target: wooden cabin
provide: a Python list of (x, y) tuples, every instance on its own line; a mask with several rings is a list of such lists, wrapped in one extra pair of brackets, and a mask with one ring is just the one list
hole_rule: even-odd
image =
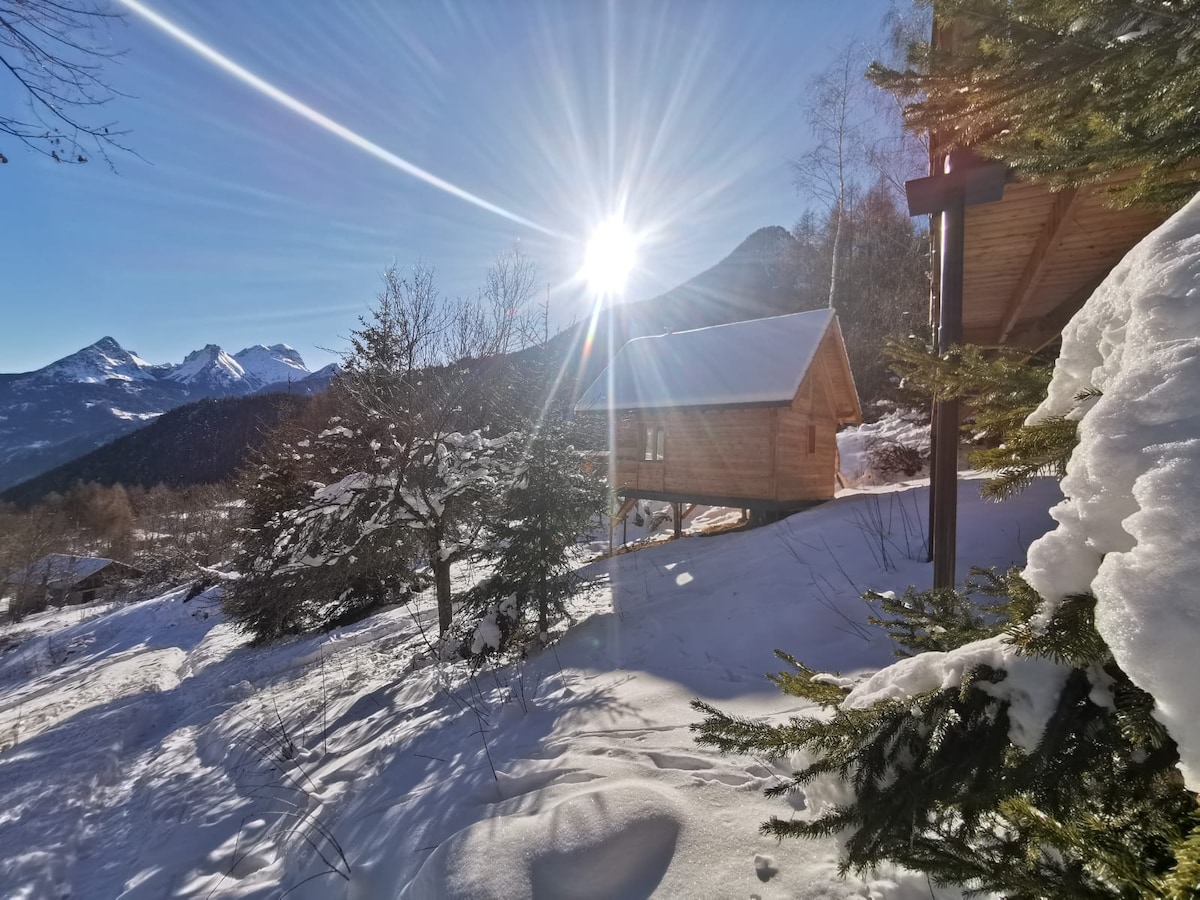
[(624, 346), (576, 404), (576, 412), (611, 415), (610, 482), (617, 496), (735, 507), (762, 513), (796, 509), (833, 497), (838, 464), (835, 434), (840, 424), (861, 423), (861, 410), (840, 329), (833, 310), (825, 309), (633, 339)]
[(18, 608), (26, 612), (38, 611), (49, 605), (84, 604), (113, 597), (124, 583), (140, 578), (145, 573), (134, 567), (111, 559), (60, 554), (49, 554), (28, 567), (12, 573), (3, 581), (14, 593)]

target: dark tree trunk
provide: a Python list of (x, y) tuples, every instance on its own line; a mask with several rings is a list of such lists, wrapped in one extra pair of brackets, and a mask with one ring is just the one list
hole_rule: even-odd
[(450, 562), (441, 560), (439, 552), (433, 552), (431, 556), (431, 565), (433, 569), (435, 578), (439, 624), (439, 636), (444, 636), (450, 629), (452, 617), (452, 603), (450, 573)]
[(538, 615), (538, 627), (539, 635), (548, 632), (549, 624), (549, 603), (547, 586), (544, 577), (537, 593)]

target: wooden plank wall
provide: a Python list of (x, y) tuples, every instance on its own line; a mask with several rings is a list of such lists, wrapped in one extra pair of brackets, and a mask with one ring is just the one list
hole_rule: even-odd
[[(791, 407), (779, 410), (779, 435), (776, 466), (780, 499), (827, 499), (833, 496), (835, 481), (837, 424), (833, 412), (833, 401), (826, 380), (813, 370), (805, 379)], [(809, 427), (815, 428), (815, 452), (809, 453)]]
[[(791, 407), (709, 408), (640, 411), (623, 415), (616, 424), (616, 465), (615, 488), (780, 501), (826, 499), (834, 494), (837, 422), (824, 365), (812, 367)], [(643, 460), (643, 436), (646, 426), (665, 427), (667, 436), (664, 461)], [(815, 427), (815, 451), (809, 454), (809, 426)]]

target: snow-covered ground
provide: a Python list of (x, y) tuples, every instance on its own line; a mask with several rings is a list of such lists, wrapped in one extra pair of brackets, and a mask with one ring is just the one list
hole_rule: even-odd
[[(805, 711), (798, 698), (781, 695), (762, 675), (780, 667), (771, 650), (783, 648), (813, 666), (862, 679), (892, 658), (884, 635), (866, 626), (862, 590), (929, 586), (929, 566), (919, 561), (928, 491), (911, 484), (846, 494), (823, 506), (762, 529), (665, 542), (587, 566), (590, 588), (575, 604), (576, 623), (551, 647), (517, 666), (469, 674), (464, 664), (432, 663), (426, 639), (437, 620), (431, 602), (382, 613), (351, 627), (262, 649), (251, 648), (222, 618), (215, 589), (186, 602), (184, 588), (135, 605), (55, 611), (0, 630), (0, 769), (0, 884), (5, 898), (90, 897), (368, 898), (931, 897), (925, 878), (888, 873), (839, 880), (834, 841), (778, 843), (757, 833), (758, 824), (787, 806), (760, 793), (787, 769), (783, 762), (723, 757), (694, 745), (687, 725), (700, 717), (687, 706), (695, 696), (741, 714), (777, 718)], [(1046, 511), (1061, 495), (1045, 481), (1008, 504), (985, 504), (964, 484), (959, 515), (960, 566), (1022, 563), (1028, 543), (1051, 527)], [(794, 815), (805, 815), (804, 797), (791, 799)]]

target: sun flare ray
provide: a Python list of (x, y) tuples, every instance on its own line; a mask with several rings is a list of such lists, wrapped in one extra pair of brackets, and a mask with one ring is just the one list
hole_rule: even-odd
[(239, 64), (138, 0), (118, 0), (122, 5), (153, 26), (251, 88), (323, 129), (401, 171), (437, 189), (492, 213), (552, 237), (560, 237), (558, 233), (482, 198), (396, 155), (313, 108)]

